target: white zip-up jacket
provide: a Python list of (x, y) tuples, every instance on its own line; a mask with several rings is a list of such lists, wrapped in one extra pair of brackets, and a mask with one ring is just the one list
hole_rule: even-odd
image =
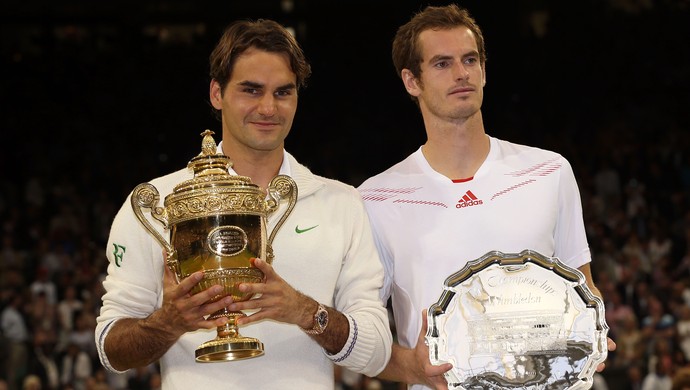
[[(392, 340), (385, 305), (378, 296), (383, 283), (383, 270), (373, 240), (367, 215), (357, 190), (349, 185), (315, 175), (285, 151), (280, 174), (290, 175), (298, 185), (298, 199), (294, 209), (277, 234), (272, 244), (275, 255), (273, 265), (277, 273), (294, 288), (322, 303), (335, 308), (347, 316), (350, 324), (349, 338), (341, 351), (334, 355), (329, 355), (297, 326), (273, 321), (263, 321), (240, 327), (242, 336), (258, 338), (265, 346), (265, 355), (256, 358), (219, 363), (196, 363), (194, 357), (195, 349), (204, 342), (216, 337), (216, 329), (187, 332), (167, 351), (160, 361), (164, 389), (222, 388), (231, 389), (327, 389), (334, 388), (333, 363), (370, 376), (376, 376), (389, 361)], [(136, 218), (128, 197), (114, 219), (106, 252), (109, 260), (108, 273), (104, 283), (105, 292), (95, 334), (100, 360), (105, 367), (113, 371), (103, 347), (111, 325), (120, 318), (143, 318), (159, 308), (162, 302), (162, 285), (164, 261), (161, 246)], [(194, 177), (190, 169), (184, 169), (151, 181), (159, 192), (161, 200), (171, 193), (176, 185)], [(269, 235), (285, 209), (284, 203), (267, 219)], [(160, 222), (151, 219), (153, 224), (166, 240), (170, 236)]]

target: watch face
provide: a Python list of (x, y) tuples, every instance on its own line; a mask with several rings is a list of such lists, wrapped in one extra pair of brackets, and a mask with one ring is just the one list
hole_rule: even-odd
[(328, 321), (328, 312), (325, 310), (321, 311), (320, 311), (317, 316), (317, 321), (320, 327), (322, 327), (322, 328), (326, 326)]

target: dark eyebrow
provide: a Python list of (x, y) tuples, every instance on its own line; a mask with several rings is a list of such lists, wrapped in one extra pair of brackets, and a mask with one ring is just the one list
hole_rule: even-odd
[(287, 90), (296, 89), (296, 84), (294, 83), (288, 83), (278, 87), (277, 90)]
[(238, 84), (238, 85), (255, 89), (259, 89), (263, 88), (263, 85), (259, 83), (250, 81), (243, 81), (239, 83)]
[(462, 58), (473, 57), (471, 56), (477, 57), (481, 56), (479, 52), (475, 50), (471, 50), (470, 52), (466, 53), (462, 56)]
[(448, 55), (436, 55), (432, 57), (431, 57), (429, 61), (429, 63), (432, 63), (444, 60), (448, 60), (452, 59), (452, 56)]
[[(254, 89), (260, 89), (265, 88), (263, 84), (251, 81), (243, 81), (239, 83), (238, 84), (238, 85)], [(287, 90), (296, 89), (296, 84), (294, 83), (288, 83), (278, 87), (277, 90)]]
[[(440, 54), (432, 57), (429, 61), (429, 63), (433, 63), (438, 61), (447, 60), (452, 60), (453, 56), (444, 54)], [(475, 50), (472, 50), (468, 52), (463, 54), (461, 58), (465, 58), (475, 56), (479, 57), (479, 52)]]

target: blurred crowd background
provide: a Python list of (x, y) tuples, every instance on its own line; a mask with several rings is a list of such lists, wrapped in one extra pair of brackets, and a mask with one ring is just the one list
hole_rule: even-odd
[[(396, 76), (390, 58), (390, 43), (397, 27), (425, 5), (446, 2), (297, 0), (237, 2), (209, 1), (91, 2), (9, 1), (0, 6), (0, 132), (0, 238), (0, 351), (0, 389), (156, 389), (161, 384), (156, 365), (121, 375), (106, 374), (97, 359), (93, 334), (107, 264), (105, 247), (112, 218), (135, 185), (184, 166), (200, 151), (201, 132), (209, 127), (220, 140), (220, 125), (212, 117), (208, 101), (207, 57), (226, 24), (237, 18), (272, 18), (292, 28), (313, 65), (313, 77), (300, 95), (300, 107), (286, 148), (317, 173), (356, 185), (412, 153), (425, 139), (420, 117)], [(594, 389), (639, 389), (643, 381), (666, 382), (690, 362), (690, 94), (690, 1), (676, 0), (586, 0), (575, 2), (521, 1), (509, 3), (464, 1), (484, 30), (488, 52), (484, 115), (489, 135), (558, 151), (570, 160), (579, 182), (596, 283), (604, 295), (610, 336), (618, 343)], [(339, 372), (337, 387), (345, 389), (397, 386)]]

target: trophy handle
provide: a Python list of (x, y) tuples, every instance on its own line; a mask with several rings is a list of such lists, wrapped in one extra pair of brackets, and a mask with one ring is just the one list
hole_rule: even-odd
[(274, 256), (273, 254), (272, 243), (277, 233), (293, 210), (297, 200), (298, 190), (296, 182), (290, 177), (286, 175), (278, 175), (271, 180), (267, 190), (270, 201), (269, 208), (276, 208), (281, 199), (288, 198), (288, 205), (286, 210), (283, 214), (270, 234), (267, 243), (267, 257), (266, 261), (271, 264)]
[(141, 222), (145, 228), (160, 244), (165, 249), (166, 255), (166, 265), (172, 270), (179, 282), (179, 264), (177, 258), (177, 253), (172, 245), (166, 241), (164, 237), (157, 231), (145, 216), (142, 211), (143, 207), (151, 210), (152, 217), (161, 222), (167, 229), (167, 218), (164, 207), (157, 207), (160, 198), (158, 190), (154, 186), (149, 183), (142, 183), (135, 187), (132, 193), (131, 200), (132, 207), (137, 218)]

